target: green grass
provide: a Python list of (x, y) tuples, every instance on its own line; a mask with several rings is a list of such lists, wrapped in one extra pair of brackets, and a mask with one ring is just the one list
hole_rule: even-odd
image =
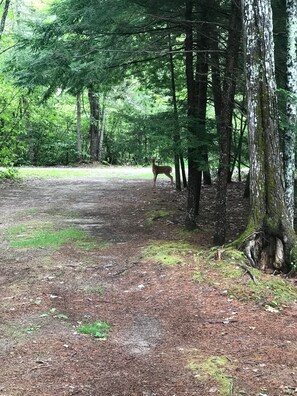
[(101, 340), (106, 340), (110, 331), (111, 331), (111, 327), (108, 323), (104, 322), (97, 321), (93, 323), (88, 323), (80, 325), (77, 329), (79, 333), (90, 335), (96, 338), (103, 339)]
[(147, 167), (123, 167), (105, 166), (93, 167), (88, 167), (82, 168), (72, 167), (58, 168), (44, 167), (40, 168), (36, 167), (23, 167), (17, 168), (17, 173), (20, 178), (60, 178), (93, 177), (116, 178), (126, 178), (124, 179), (138, 178), (143, 179), (152, 178), (152, 173), (151, 168)]
[(54, 230), (52, 224), (48, 223), (32, 223), (30, 224), (20, 225), (6, 230), (6, 235), (9, 241), (9, 245), (12, 247), (21, 248), (44, 248), (49, 247), (54, 249), (58, 249), (64, 244), (71, 242), (84, 241), (87, 237), (84, 231), (74, 228), (68, 228), (60, 230)]
[(143, 250), (141, 258), (147, 260), (152, 260), (166, 266), (170, 266), (181, 265), (186, 264), (187, 260), (187, 256), (192, 255), (192, 248), (190, 244), (182, 242), (177, 241), (169, 242), (157, 241), (151, 243)]

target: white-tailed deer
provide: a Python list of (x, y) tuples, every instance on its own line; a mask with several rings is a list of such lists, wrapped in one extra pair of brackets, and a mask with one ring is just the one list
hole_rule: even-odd
[(160, 166), (155, 164), (155, 158), (152, 158), (152, 169), (154, 176), (154, 182), (153, 186), (155, 189), (156, 185), (156, 180), (158, 175), (160, 174), (164, 174), (171, 179), (171, 185), (173, 185), (173, 178), (171, 174), (172, 170), (172, 167), (170, 166)]

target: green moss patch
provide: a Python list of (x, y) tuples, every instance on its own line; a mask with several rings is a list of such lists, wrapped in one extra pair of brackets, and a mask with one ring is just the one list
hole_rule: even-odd
[(233, 380), (230, 376), (228, 372), (231, 368), (231, 364), (227, 357), (223, 356), (212, 356), (208, 358), (196, 357), (187, 365), (193, 372), (196, 378), (209, 384), (213, 384), (212, 388), (216, 388), (217, 394), (224, 396), (229, 396), (233, 391)]
[(168, 217), (173, 214), (173, 211), (159, 210), (152, 210), (146, 214), (146, 223), (147, 225), (151, 225), (155, 222), (153, 221), (159, 220), (159, 219)]
[(210, 252), (204, 251), (196, 255), (197, 269), (194, 274), (194, 279), (200, 283), (206, 283), (215, 287), (219, 288), (230, 297), (235, 298), (241, 301), (254, 301), (265, 306), (277, 307), (281, 308), (282, 306), (290, 304), (297, 300), (297, 289), (291, 284), (289, 280), (276, 276), (266, 274), (261, 271), (246, 265), (244, 254), (233, 249), (227, 249), (223, 251), (217, 249)]
[(170, 242), (157, 241), (149, 244), (143, 251), (142, 258), (148, 260), (152, 260), (157, 262), (163, 265), (170, 266), (181, 265), (186, 264), (190, 257), (192, 258), (193, 254), (193, 250), (190, 244), (185, 243), (176, 241)]

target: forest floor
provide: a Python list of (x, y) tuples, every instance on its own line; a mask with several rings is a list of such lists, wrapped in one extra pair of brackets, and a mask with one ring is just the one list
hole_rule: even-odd
[[(0, 356), (2, 364), (0, 376), (0, 396), (60, 396), (64, 395), (111, 396), (203, 396), (211, 395), (235, 396), (276, 396), (297, 394), (297, 301), (275, 308), (260, 301), (237, 298), (228, 292), (227, 273), (216, 273), (216, 266), (208, 267), (214, 218), (215, 187), (203, 187), (198, 231), (187, 233), (183, 227), (186, 194), (174, 191), (166, 179), (158, 179), (158, 190), (152, 191), (152, 180), (102, 176), (98, 167), (98, 173), (87, 177), (67, 178), (30, 179), (17, 183), (1, 185), (0, 210), (1, 254), (0, 287)], [(243, 186), (234, 182), (229, 189), (228, 231), (231, 239), (244, 229), (249, 203), (242, 198)], [(81, 333), (78, 325), (97, 321), (109, 323), (111, 330), (106, 339)], [(250, 277), (241, 270), (232, 279), (231, 285), (253, 286)], [(67, 240), (62, 231), (73, 231)], [(45, 234), (53, 236), (53, 241), (48, 243)], [(199, 279), (203, 266), (205, 278)]]

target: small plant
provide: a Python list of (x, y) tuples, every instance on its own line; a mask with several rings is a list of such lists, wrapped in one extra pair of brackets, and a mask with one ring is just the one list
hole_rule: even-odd
[(102, 340), (106, 340), (108, 335), (111, 330), (111, 328), (109, 324), (105, 322), (95, 321), (97, 322), (83, 324), (78, 327), (78, 332), (79, 332), (83, 334), (91, 335)]
[(68, 320), (68, 316), (64, 314), (59, 313), (57, 309), (58, 308), (51, 308), (50, 310), (40, 315), (41, 318), (46, 317), (51, 317), (66, 320)]

